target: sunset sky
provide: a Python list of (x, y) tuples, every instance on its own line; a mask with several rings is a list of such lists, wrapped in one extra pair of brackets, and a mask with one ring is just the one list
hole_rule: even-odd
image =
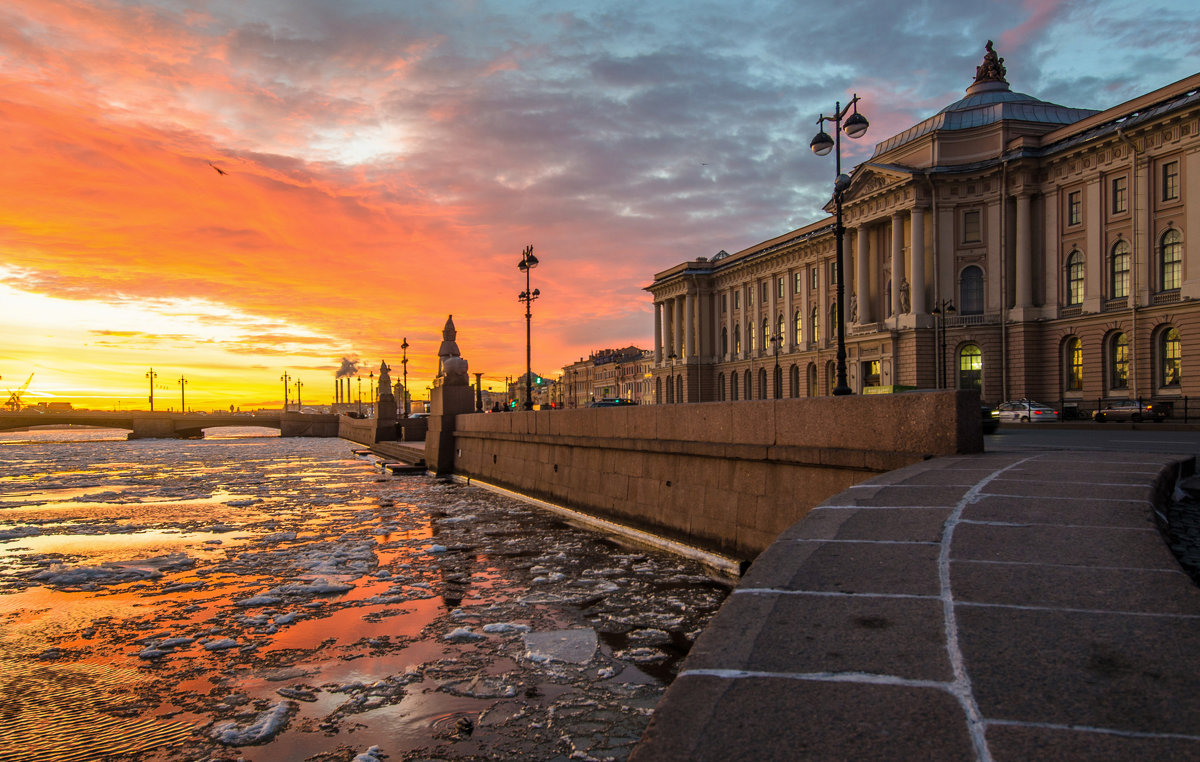
[(179, 406), (179, 377), (186, 377), (189, 408), (279, 406), (284, 372), (302, 381), (304, 402), (329, 403), (342, 357), (376, 370), (384, 358), (400, 373), (401, 341), (408, 338), (410, 389), (419, 397), (432, 380), (442, 323), (453, 312), (463, 356), (495, 386), (524, 371), (524, 279), (516, 266), (527, 244), (542, 262), (534, 272), (533, 367), (546, 375), (599, 348), (652, 344), (652, 303), (644, 289), (656, 272), (690, 258), (736, 251), (818, 219), (832, 183), (833, 163), (808, 151), (818, 114), (857, 92), (872, 126), (864, 140), (843, 142), (853, 165), (887, 138), (961, 97), (992, 38), (1014, 89), (1071, 107), (1106, 108), (1200, 70), (1200, 40), (1193, 1), (812, 2), (377, 0), (149, 0), (138, 2), (4, 0), (0, 16), (0, 391), (17, 388), (34, 372), (26, 403), (62, 400), (89, 407), (145, 407), (150, 366), (158, 373), (156, 397)]

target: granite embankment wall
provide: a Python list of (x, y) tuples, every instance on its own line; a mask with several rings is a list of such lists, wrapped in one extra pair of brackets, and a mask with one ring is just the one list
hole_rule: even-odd
[(460, 415), (455, 418), (453, 471), (459, 474), (745, 560), (751, 560), (787, 528), (828, 497), (875, 475), (934, 456), (982, 452), (978, 394), (972, 390), (884, 395)]

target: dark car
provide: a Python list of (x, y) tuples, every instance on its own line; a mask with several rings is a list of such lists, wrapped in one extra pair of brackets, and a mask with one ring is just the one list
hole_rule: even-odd
[(1130, 399), (1108, 401), (1092, 415), (1095, 422), (1116, 421), (1125, 421), (1140, 422), (1144, 420), (1152, 420), (1159, 423), (1165, 419), (1165, 413), (1161, 408), (1155, 409), (1153, 405)]
[(997, 431), (999, 422), (998, 412), (993, 408), (986, 404), (981, 404), (981, 428), (983, 434), (992, 434)]
[(631, 406), (638, 404), (632, 400), (615, 398), (606, 398), (589, 403), (588, 407), (608, 407)]

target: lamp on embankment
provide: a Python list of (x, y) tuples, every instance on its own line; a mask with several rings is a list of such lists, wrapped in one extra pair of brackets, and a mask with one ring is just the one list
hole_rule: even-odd
[(533, 248), (531, 244), (522, 251), (522, 258), (518, 265), (518, 269), (526, 274), (526, 288), (519, 296), (519, 301), (524, 302), (526, 309), (525, 315), (526, 321), (526, 354), (527, 366), (525, 378), (526, 397), (524, 405), (524, 410), (532, 410), (533, 406), (532, 397), (531, 348), (531, 303), (540, 296), (540, 291), (536, 289), (530, 290), (530, 271), (538, 265), (538, 260), (533, 253)]
[[(837, 395), (853, 394), (847, 382), (846, 368), (844, 287), (844, 252), (843, 195), (850, 183), (850, 177), (841, 173), (840, 135), (843, 130), (850, 138), (857, 138), (865, 134), (869, 125), (867, 119), (857, 112), (856, 105), (860, 100), (856, 93), (844, 109), (836, 102), (834, 116), (821, 115), (817, 121), (821, 131), (810, 142), (811, 151), (822, 157), (834, 149), (836, 158), (834, 190), (833, 195), (836, 211), (835, 233), (836, 249), (835, 258), (837, 337), (837, 359), (836, 364), (837, 382), (832, 394)], [(823, 122), (834, 122), (834, 138), (823, 130)], [(854, 112), (847, 117), (847, 111), (854, 106)]]
[(403, 395), (404, 399), (403, 404), (404, 414), (404, 418), (409, 418), (409, 395), (407, 389), (407, 349), (409, 345), (405, 336), (402, 345), (402, 349), (403, 355), (402, 359), (403, 377)]
[(154, 412), (154, 381), (157, 376), (152, 367), (151, 367), (145, 375), (149, 380), (150, 387), (149, 400), (150, 412)]
[(947, 316), (956, 311), (951, 300), (940, 300), (931, 313), (936, 316), (938, 321), (938, 355), (939, 389), (946, 389), (946, 359), (945, 354), (946, 346), (945, 329)]
[(284, 398), (283, 407), (283, 412), (287, 412), (289, 397), (289, 386), (291, 379), (288, 373), (285, 371), (283, 375), (279, 379), (283, 382)]

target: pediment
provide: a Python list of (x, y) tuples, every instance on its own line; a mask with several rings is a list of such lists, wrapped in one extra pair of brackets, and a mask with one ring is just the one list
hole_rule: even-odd
[[(897, 165), (888, 165), (872, 163), (864, 163), (856, 168), (851, 177), (850, 187), (843, 193), (843, 204), (846, 205), (885, 193), (890, 189), (907, 184), (912, 179), (913, 169)], [(832, 198), (823, 209), (832, 214), (835, 208)]]

